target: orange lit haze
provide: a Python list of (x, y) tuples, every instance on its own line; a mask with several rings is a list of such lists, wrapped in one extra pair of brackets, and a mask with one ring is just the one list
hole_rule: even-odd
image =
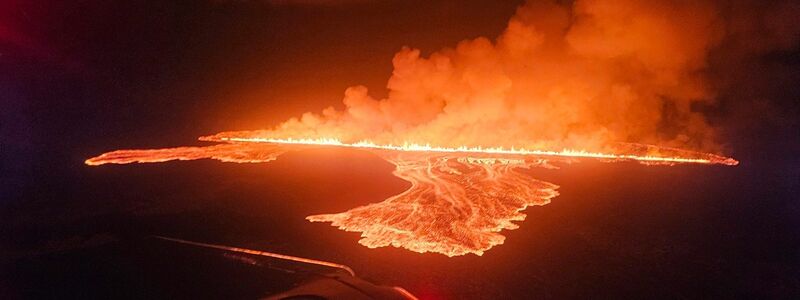
[(692, 108), (697, 104), (713, 104), (715, 93), (704, 74), (710, 50), (721, 40), (724, 30), (717, 8), (710, 2), (640, 1), (628, 0), (612, 1), (577, 0), (570, 4), (534, 0), (518, 8), (504, 32), (494, 40), (482, 37), (465, 41), (423, 57), (419, 50), (405, 47), (392, 59), (394, 70), (387, 84), (388, 97), (375, 100), (363, 86), (346, 88), (343, 109), (329, 107), (316, 114), (309, 112), (265, 130), (223, 132), (200, 139), (218, 143), (210, 146), (141, 150), (117, 150), (86, 160), (87, 165), (157, 162), (208, 158), (231, 162), (247, 163), (268, 162), (289, 151), (311, 147), (363, 148), (396, 165), (395, 175), (413, 184), (408, 190), (390, 198), (341, 213), (310, 216), (309, 221), (329, 222), (343, 230), (361, 232), (361, 244), (371, 248), (391, 245), (418, 252), (434, 252), (452, 256), (472, 253), (480, 255), (505, 241), (500, 230), (517, 228), (526, 206), (547, 204), (555, 195), (558, 186), (531, 178), (517, 169), (534, 167), (557, 168), (554, 164), (592, 159), (609, 162), (633, 161), (649, 165), (702, 164), (738, 165), (738, 160), (715, 154), (724, 148), (703, 115)]

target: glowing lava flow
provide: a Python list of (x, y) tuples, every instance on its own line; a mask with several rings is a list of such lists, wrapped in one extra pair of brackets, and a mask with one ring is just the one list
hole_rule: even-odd
[(520, 167), (524, 168), (547, 164), (542, 160), (530, 161), (483, 158), (455, 157), (449, 154), (433, 155), (415, 152), (409, 153), (382, 151), (377, 154), (397, 166), (393, 174), (413, 184), (409, 189), (382, 202), (355, 208), (343, 213), (310, 216), (306, 219), (315, 222), (329, 222), (343, 230), (361, 232), (362, 239), (358, 242), (370, 248), (389, 246), (401, 247), (416, 252), (437, 252), (451, 257), (471, 253), (479, 255), (492, 247), (503, 243), (506, 238), (498, 232), (504, 229), (515, 229), (519, 227), (511, 221), (523, 221), (526, 216), (521, 211), (532, 205), (545, 205), (558, 194), (555, 190), (558, 186), (531, 178), (515, 169)]
[(400, 247), (417, 252), (433, 252), (454, 256), (472, 253), (480, 256), (487, 250), (504, 242), (505, 237), (498, 232), (519, 227), (512, 222), (525, 220), (524, 208), (533, 205), (544, 205), (557, 195), (557, 185), (533, 179), (517, 169), (536, 167), (555, 168), (551, 162), (570, 162), (582, 159), (598, 159), (606, 161), (628, 160), (648, 164), (676, 164), (689, 163), (735, 165), (738, 161), (718, 155), (632, 144), (627, 145), (626, 154), (614, 154), (564, 150), (556, 151), (492, 148), (447, 148), (408, 144), (400, 146), (375, 144), (367, 142), (346, 143), (333, 139), (276, 139), (249, 137), (219, 137), (211, 136), (200, 140), (223, 142), (212, 146), (135, 150), (117, 150), (86, 160), (89, 165), (165, 162), (171, 160), (192, 160), (208, 158), (227, 162), (248, 163), (269, 162), (288, 151), (312, 147), (330, 146), (363, 149), (374, 153), (395, 165), (395, 175), (411, 183), (411, 187), (404, 192), (380, 202), (358, 207), (342, 213), (315, 215), (306, 218), (313, 222), (328, 222), (345, 231), (361, 232), (361, 244), (371, 248), (390, 246)]
[(699, 157), (620, 154), (605, 153), (566, 149), (559, 151), (544, 150), (510, 149), (495, 147), (463, 147), (453, 148), (414, 144), (392, 145), (381, 145), (366, 141), (354, 143), (344, 143), (336, 139), (323, 138), (319, 139), (291, 139), (223, 137), (219, 138), (207, 137), (200, 140), (228, 142), (263, 143), (272, 144), (313, 145), (335, 146), (339, 147), (360, 148), (415, 152), (458, 153), (473, 154), (471, 153), (490, 154), (514, 155), (553, 156), (560, 157), (606, 159), (611, 160), (632, 160), (647, 163), (688, 163), (711, 164), (738, 165), (738, 161), (734, 159), (711, 154), (672, 149), (674, 151), (680, 151), (686, 154), (694, 155)]
[(96, 166), (110, 163), (117, 164), (140, 163), (154, 163), (175, 160), (193, 160), (209, 158), (219, 160), (224, 162), (251, 163), (268, 162), (276, 159), (278, 156), (286, 151), (285, 147), (279, 147), (274, 145), (258, 144), (221, 144), (203, 147), (181, 147), (160, 149), (120, 150), (109, 152), (86, 160), (85, 164)]

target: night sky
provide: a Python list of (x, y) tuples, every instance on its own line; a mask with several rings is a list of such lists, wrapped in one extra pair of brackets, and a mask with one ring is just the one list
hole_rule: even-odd
[[(239, 165), (205, 161), (170, 163), (164, 165), (87, 167), (83, 160), (114, 149), (170, 147), (201, 144), (196, 137), (222, 131), (266, 128), (297, 115), (332, 105), (340, 108), (344, 88), (362, 83), (377, 97), (385, 96), (394, 54), (403, 46), (420, 48), (424, 56), (468, 38), (499, 35), (521, 1), (54, 1), (10, 1), (0, 4), (0, 298), (95, 298), (254, 297), (281, 290), (272, 278), (252, 270), (243, 271), (219, 262), (192, 269), (194, 263), (173, 253), (174, 261), (163, 257), (146, 235), (157, 234), (341, 261), (375, 282), (406, 287), (411, 292), (432, 298), (629, 297), (699, 298), (712, 297), (794, 298), (800, 296), (800, 146), (800, 56), (798, 44), (744, 55), (738, 50), (745, 39), (724, 42), (710, 54), (708, 71), (719, 90), (716, 103), (696, 107), (719, 132), (726, 154), (741, 161), (740, 167), (702, 167), (646, 168), (640, 165), (587, 163), (557, 171), (532, 170), (540, 178), (563, 186), (552, 204), (528, 209), (528, 218), (518, 230), (505, 232), (508, 240), (482, 257), (447, 258), (437, 254), (418, 254), (395, 248), (371, 250), (356, 244), (357, 235), (303, 220), (308, 214), (340, 211), (383, 199), (407, 188), (406, 183), (391, 175), (392, 165), (359, 151), (298, 153), (269, 165)], [(143, 280), (171, 262), (188, 273), (231, 274), (224, 279), (196, 274), (187, 282), (173, 285), (174, 278)], [(224, 288), (209, 289), (218, 278)]]

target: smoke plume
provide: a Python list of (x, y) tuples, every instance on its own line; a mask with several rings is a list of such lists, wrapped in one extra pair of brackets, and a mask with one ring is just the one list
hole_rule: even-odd
[[(767, 9), (742, 16), (742, 7), (706, 1), (579, 0), (574, 2), (550, 1), (531, 1), (519, 8), (501, 35), (493, 40), (483, 37), (467, 40), (423, 57), (420, 50), (404, 47), (393, 58), (393, 72), (387, 83), (388, 97), (376, 100), (363, 85), (346, 88), (342, 109), (326, 108), (320, 113), (309, 113), (289, 120), (270, 130), (222, 133), (213, 137), (259, 136), (273, 138), (336, 138), (346, 141), (370, 140), (377, 143), (401, 144), (406, 142), (447, 146), (492, 146), (554, 149), (571, 148), (605, 151), (622, 141), (710, 151), (720, 151), (716, 131), (695, 107), (713, 105), (717, 92), (708, 75), (709, 55), (730, 36), (762, 36), (753, 47), (743, 38), (742, 51), (762, 51), (766, 48), (791, 47), (797, 42), (797, 22), (780, 17), (798, 6), (780, 2), (772, 12)], [(745, 32), (765, 28), (769, 35)]]

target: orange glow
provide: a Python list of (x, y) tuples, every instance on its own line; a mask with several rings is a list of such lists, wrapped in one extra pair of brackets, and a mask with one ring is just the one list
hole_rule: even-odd
[[(552, 163), (568, 163), (585, 159), (596, 159), (604, 161), (634, 161), (646, 164), (712, 164), (735, 165), (739, 162), (733, 159), (710, 154), (640, 145), (630, 145), (628, 154), (597, 153), (570, 150), (556, 151), (478, 147), (473, 148), (465, 147), (451, 148), (412, 144), (396, 145), (380, 145), (368, 142), (345, 143), (335, 139), (274, 139), (254, 137), (218, 138), (205, 137), (200, 139), (224, 143), (203, 147), (181, 147), (162, 149), (112, 151), (85, 161), (87, 165), (142, 163), (162, 162), (172, 160), (214, 159), (226, 162), (247, 163), (270, 162), (285, 152), (306, 147), (337, 147), (361, 149), (372, 152), (396, 166), (394, 175), (411, 183), (411, 187), (404, 192), (382, 201), (355, 208), (342, 213), (313, 215), (306, 218), (313, 222), (328, 222), (345, 231), (361, 232), (361, 244), (371, 248), (390, 246), (399, 247), (420, 253), (433, 252), (451, 256), (470, 254), (481, 255), (494, 246), (503, 244), (505, 238), (499, 231), (519, 228), (513, 221), (523, 221), (527, 215), (521, 212), (531, 205), (545, 205), (558, 194), (556, 185), (532, 178), (518, 169), (539, 167), (558, 168)], [(669, 153), (674, 156), (637, 155), (636, 152), (653, 153)]]
[(737, 160), (712, 154), (684, 151), (682, 152), (695, 157), (685, 156), (666, 157), (649, 155), (619, 154), (605, 153), (566, 149), (559, 151), (529, 149), (521, 148), (517, 149), (513, 148), (508, 149), (499, 147), (443, 147), (406, 143), (402, 145), (386, 145), (376, 144), (369, 141), (363, 141), (355, 143), (344, 143), (337, 139), (328, 138), (304, 139), (244, 138), (223, 138), (219, 141), (234, 142), (303, 145), (317, 145), (356, 148), (360, 148), (414, 152), (457, 153), (467, 154), (476, 153), (485, 154), (518, 155), (549, 156), (577, 158), (587, 158), (613, 160), (631, 160), (646, 163), (665, 163), (669, 164), (684, 163), (739, 165)]
[(703, 164), (738, 165), (738, 160), (710, 153), (722, 148), (716, 139), (717, 132), (693, 106), (712, 103), (717, 93), (705, 77), (707, 58), (725, 29), (712, 4), (678, 5), (669, 1), (613, 1), (582, 0), (578, 1), (530, 1), (518, 9), (501, 35), (494, 40), (484, 37), (467, 40), (424, 57), (420, 50), (404, 46), (392, 59), (393, 71), (386, 85), (386, 97), (376, 98), (363, 85), (346, 88), (341, 107), (327, 107), (318, 113), (308, 112), (264, 130), (223, 132), (199, 139), (222, 144), (205, 147), (113, 151), (85, 161), (91, 165), (209, 158), (229, 162), (269, 162), (287, 151), (311, 147), (337, 147), (367, 150), (396, 165), (395, 175), (411, 183), (409, 190), (385, 200), (340, 213), (308, 216), (312, 222), (329, 222), (340, 229), (362, 233), (360, 243), (370, 248), (392, 246), (419, 252), (435, 252), (450, 256), (472, 253), (478, 255), (505, 241), (500, 230), (517, 228), (526, 206), (547, 204), (556, 194), (557, 185), (532, 179), (520, 169), (536, 167), (555, 168), (557, 163), (568, 163), (591, 159), (607, 162), (631, 161), (647, 165)]
[(86, 160), (84, 164), (95, 166), (111, 163), (116, 164), (141, 163), (154, 163), (175, 160), (192, 160), (208, 158), (219, 160), (225, 162), (247, 163), (268, 162), (276, 159), (276, 157), (286, 151), (275, 146), (251, 144), (220, 144), (206, 147), (181, 147), (161, 149), (127, 150), (119, 150), (106, 153)]
[(381, 202), (355, 208), (342, 213), (308, 216), (308, 220), (314, 222), (328, 222), (342, 230), (361, 232), (360, 244), (372, 248), (391, 246), (404, 248), (419, 253), (431, 252), (440, 253), (451, 257), (472, 253), (480, 256), (493, 246), (503, 244), (505, 237), (498, 232), (519, 228), (513, 221), (523, 221), (527, 216), (521, 212), (530, 205), (545, 205), (558, 194), (556, 185), (536, 180), (521, 172), (516, 168), (549, 167), (545, 160), (521, 161), (459, 159), (451, 154), (439, 154), (419, 152), (379, 152), (380, 156), (397, 166), (393, 174), (413, 184), (408, 190)]

